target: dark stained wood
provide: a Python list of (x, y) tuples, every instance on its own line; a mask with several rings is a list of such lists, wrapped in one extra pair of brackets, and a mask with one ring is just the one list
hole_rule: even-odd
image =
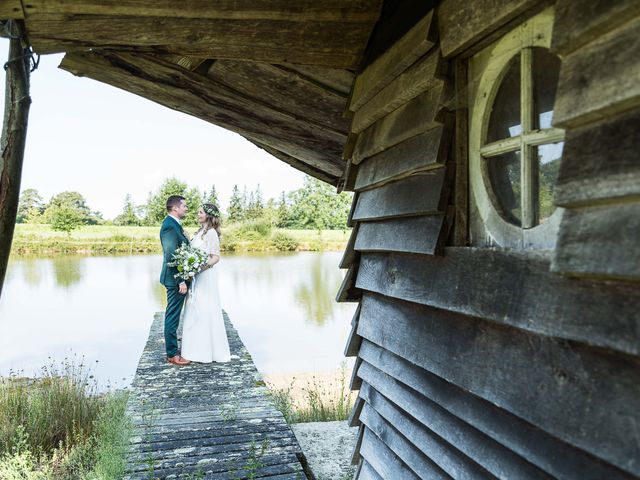
[(353, 154), (353, 162), (357, 164), (364, 160), (405, 140), (437, 126), (442, 123), (442, 118), (438, 117), (444, 99), (447, 95), (446, 83), (440, 83), (433, 88), (411, 100), (382, 118), (360, 133)]
[[(364, 381), (358, 399), (366, 399), (367, 405), (364, 411), (369, 412), (373, 410), (395, 428), (414, 445), (423, 452), (431, 459), (445, 472), (453, 478), (462, 480), (489, 479), (497, 478), (481, 467), (422, 424), (387, 399)], [(363, 422), (371, 428), (367, 420), (363, 417)]]
[(445, 167), (418, 173), (404, 179), (390, 183), (375, 189), (360, 192), (352, 219), (359, 221), (378, 220), (393, 217), (412, 215), (420, 215), (440, 212), (444, 211), (444, 189)]
[(437, 30), (435, 26), (434, 12), (432, 10), (414, 26), (402, 37), (358, 75), (354, 84), (349, 107), (352, 112), (360, 108), (376, 94), (427, 52), (431, 49), (437, 40)]
[(640, 163), (637, 156), (640, 151), (640, 136), (638, 130), (640, 123), (640, 108), (609, 119), (602, 123), (573, 130), (567, 132), (559, 173), (555, 188), (554, 200), (557, 205), (565, 207), (583, 206), (589, 204), (608, 202), (613, 199), (620, 200), (626, 197), (640, 197)]
[(3, 0), (0, 4), (0, 20), (19, 19), (24, 19), (24, 14), (20, 0)]
[(319, 170), (338, 177), (342, 174), (343, 164), (341, 158), (342, 140), (334, 133), (323, 130), (263, 104), (259, 104), (218, 83), (198, 74), (154, 58), (127, 54), (108, 54), (94, 52), (82, 54), (67, 54), (60, 67), (78, 75), (84, 75), (124, 89), (167, 106), (229, 129), (301, 160)]
[(431, 478), (445, 475), (445, 479), (447, 474), (435, 463), (425, 455), (402, 435), (396, 429), (394, 425), (388, 422), (371, 407), (365, 404), (360, 417), (362, 423), (373, 433), (409, 468), (421, 479)]
[(9, 39), (8, 57), (5, 67), (6, 74), (5, 83), (5, 100), (2, 131), (0, 139), (0, 295), (1, 295), (8, 264), (18, 208), (22, 170), (26, 141), (29, 113), (31, 102), (30, 91), (30, 75), (29, 60), (24, 58), (25, 53), (23, 44), (24, 30), (21, 24), (13, 20), (8, 22), (9, 31), (14, 38)]
[(347, 98), (351, 90), (356, 75), (352, 71), (345, 69), (337, 69), (325, 67), (319, 67), (311, 65), (304, 65), (285, 63), (287, 64), (279, 64), (280, 68), (297, 73), (298, 75), (327, 89), (331, 89), (335, 92)]
[(443, 56), (448, 57), (456, 56), (464, 52), (465, 56), (471, 55), (511, 28), (513, 22), (521, 17), (526, 16), (545, 5), (545, 1), (535, 0), (443, 0), (438, 7), (438, 15), (440, 42)]
[[(629, 440), (628, 427), (640, 418), (640, 360), (545, 337), (440, 310), (368, 294), (363, 298), (358, 327), (360, 335), (444, 379), (520, 417), (556, 437), (637, 475), (640, 467), (633, 462), (640, 453), (640, 445)], [(360, 370), (359, 375), (366, 381)]]
[(566, 55), (592, 41), (636, 16), (640, 15), (640, 3), (634, 0), (619, 0), (615, 1), (601, 0), (584, 0), (577, 2), (570, 0), (558, 0), (555, 5), (555, 18), (553, 32), (552, 49), (561, 55)]
[(360, 306), (359, 304), (354, 315), (351, 323), (352, 327), (351, 331), (346, 343), (344, 354), (345, 357), (353, 357), (357, 356), (360, 346), (362, 338), (357, 333), (358, 320), (360, 312)]
[(640, 105), (640, 84), (637, 80), (640, 76), (640, 57), (637, 53), (640, 49), (640, 16), (618, 29), (607, 34), (596, 41), (563, 58), (554, 111), (554, 125), (564, 128), (572, 128), (602, 119)]
[[(352, 465), (367, 463), (363, 459), (360, 454), (360, 450), (364, 433), (364, 426), (358, 422), (359, 427), (358, 432), (356, 436), (356, 442), (352, 453), (351, 462)], [(357, 476), (353, 478), (358, 478)]]
[(355, 302), (359, 301), (361, 294), (360, 290), (355, 287), (356, 277), (357, 279), (358, 264), (353, 264), (348, 270), (343, 281), (336, 297), (336, 302)]
[(357, 190), (369, 189), (386, 183), (406, 177), (414, 173), (440, 167), (446, 162), (450, 140), (450, 129), (445, 126), (439, 126), (424, 133), (411, 138), (370, 158), (359, 166), (355, 186)]
[(349, 385), (349, 389), (353, 391), (357, 390), (361, 387), (362, 383), (362, 379), (358, 374), (358, 370), (362, 362), (361, 358), (357, 357), (355, 361), (350, 380)]
[(638, 248), (640, 239), (640, 202), (606, 205), (565, 211), (561, 222), (552, 270), (559, 273), (617, 280), (640, 281), (640, 248)]
[(339, 265), (339, 268), (346, 269), (358, 261), (358, 257), (357, 253), (354, 248), (357, 236), (357, 233), (359, 228), (359, 224), (356, 224), (352, 230), (344, 252), (343, 256)]
[[(360, 453), (365, 460), (370, 464), (383, 479), (388, 480), (402, 479), (405, 480), (419, 480), (420, 478), (407, 467), (397, 455), (393, 452), (369, 429), (365, 427)], [(434, 479), (450, 479), (445, 475), (438, 475), (432, 472), (429, 478)]]
[(243, 61), (227, 60), (218, 60), (213, 63), (207, 74), (209, 78), (239, 92), (248, 98), (253, 98), (260, 102), (264, 102), (275, 109), (286, 112), (298, 118), (335, 132), (345, 141), (345, 134), (348, 130), (350, 121), (342, 116), (346, 106), (346, 98), (306, 80), (298, 75), (270, 64)]
[(404, 218), (361, 223), (355, 245), (355, 250), (363, 252), (376, 252), (387, 251), (433, 255), (440, 251), (444, 236), (444, 214)]
[(636, 307), (640, 301), (640, 292), (635, 286), (624, 283), (610, 284), (604, 289), (601, 282), (565, 278), (549, 271), (550, 265), (546, 258), (530, 254), (471, 248), (446, 248), (443, 257), (438, 256), (362, 253), (356, 287), (389, 296), (486, 319), (499, 324), (514, 326), (531, 332), (608, 348), (633, 355), (640, 354), (640, 313)]
[(364, 339), (361, 354), (363, 361), (362, 374), (364, 378), (362, 396), (367, 396), (366, 385), (371, 385), (389, 401), (398, 406), (468, 457), (499, 478), (545, 478), (549, 476), (565, 480), (581, 479), (598, 480), (605, 478), (630, 480), (635, 477), (601, 461), (584, 452), (554, 438), (533, 425), (446, 381)]
[(426, 91), (437, 86), (442, 82), (441, 78), (446, 74), (447, 65), (442, 59), (439, 49), (432, 50), (397, 77), (360, 108), (355, 112), (351, 128), (353, 132), (359, 133), (406, 102)]
[(453, 245), (458, 246), (466, 246), (469, 242), (469, 175), (468, 168), (469, 164), (468, 145), (469, 140), (468, 131), (468, 126), (467, 65), (466, 61), (458, 59), (454, 64), (456, 97), (454, 147), (455, 171), (454, 205), (455, 211), (454, 218)]
[(361, 425), (359, 418), (361, 412), (364, 405), (364, 399), (357, 395), (354, 405), (347, 421), (348, 425), (351, 427), (353, 427)]

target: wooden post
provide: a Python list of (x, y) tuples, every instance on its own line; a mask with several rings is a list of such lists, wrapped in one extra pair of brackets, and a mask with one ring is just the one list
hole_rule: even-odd
[(29, 58), (25, 58), (25, 49), (22, 42), (22, 27), (16, 22), (10, 20), (10, 44), (8, 60), (6, 67), (6, 88), (4, 117), (2, 135), (0, 141), (0, 296), (1, 294), (9, 257), (16, 220), (19, 197), (21, 176), (27, 129), (28, 116), (31, 100), (29, 96), (29, 77), (30, 73)]

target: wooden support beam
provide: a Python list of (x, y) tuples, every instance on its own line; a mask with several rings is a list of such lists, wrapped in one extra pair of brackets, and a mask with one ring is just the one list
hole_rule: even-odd
[(30, 75), (29, 60), (24, 58), (25, 52), (22, 40), (23, 36), (23, 27), (16, 22), (12, 21), (8, 25), (13, 36), (10, 40), (8, 60), (6, 66), (6, 82), (5, 105), (2, 134), (0, 140), (0, 296), (7, 268), (15, 226), (19, 199), (22, 169), (26, 139), (29, 111), (31, 100), (29, 93)]

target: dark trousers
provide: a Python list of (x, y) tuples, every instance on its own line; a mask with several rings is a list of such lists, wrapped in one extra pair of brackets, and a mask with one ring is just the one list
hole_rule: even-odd
[(172, 357), (178, 354), (178, 348), (177, 331), (181, 312), (186, 296), (179, 293), (178, 285), (175, 287), (167, 287), (167, 307), (165, 312), (164, 331), (167, 357)]

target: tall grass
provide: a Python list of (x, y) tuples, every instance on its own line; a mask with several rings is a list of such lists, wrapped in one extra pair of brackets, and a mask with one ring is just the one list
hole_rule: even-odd
[(122, 392), (96, 395), (95, 387), (81, 364), (66, 363), (60, 366), (53, 365), (44, 368), (39, 379), (28, 379), (13, 375), (0, 379), (0, 478), (8, 480), (49, 478), (63, 480), (120, 478), (124, 469), (124, 455), (129, 433), (128, 421), (125, 415), (126, 394)]

